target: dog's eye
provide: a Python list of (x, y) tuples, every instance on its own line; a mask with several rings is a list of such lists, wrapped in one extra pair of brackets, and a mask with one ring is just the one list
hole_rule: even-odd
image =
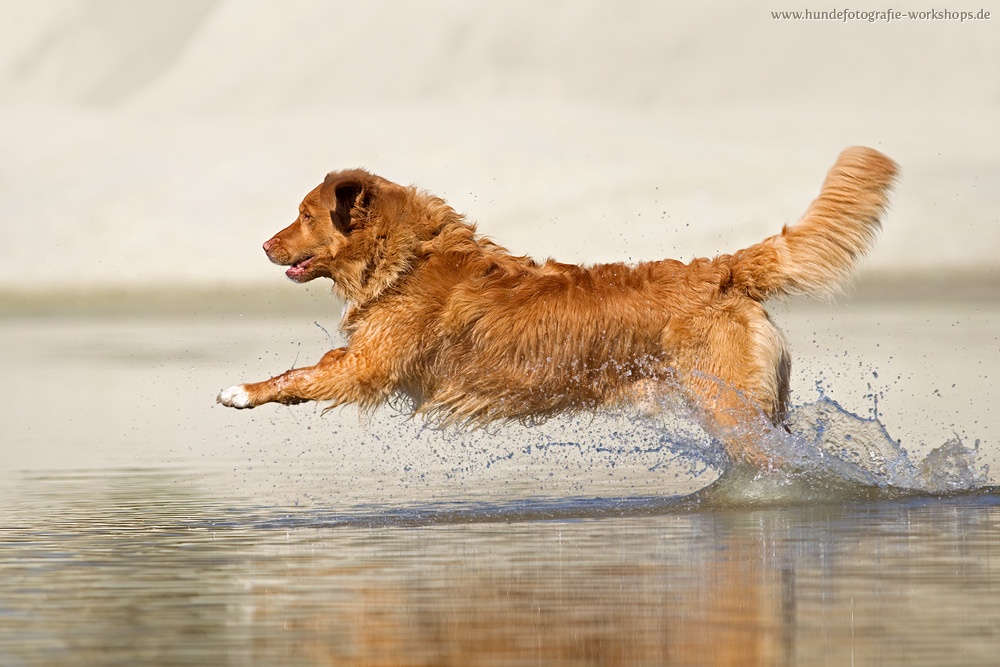
[(303, 221), (308, 221), (312, 219), (312, 216), (310, 215), (306, 212), (301, 212), (301, 217)]

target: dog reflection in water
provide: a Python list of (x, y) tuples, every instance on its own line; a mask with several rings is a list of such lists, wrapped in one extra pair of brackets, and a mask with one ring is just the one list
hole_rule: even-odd
[(326, 353), (316, 365), (294, 369), (265, 381), (238, 385), (220, 392), (218, 402), (234, 408), (250, 408), (271, 402), (291, 404), (314, 400), (372, 408), (395, 396), (406, 396), (417, 412), (438, 423), (478, 426), (495, 421), (537, 421), (560, 413), (619, 409), (663, 396), (690, 409), (733, 461), (765, 469), (780, 463), (765, 446), (768, 431), (781, 427), (788, 395), (790, 357), (784, 337), (769, 318), (761, 302), (778, 295), (834, 293), (874, 242), (896, 172), (895, 163), (874, 149), (855, 147), (845, 150), (829, 172), (819, 194), (797, 223), (754, 245), (734, 253), (684, 262), (668, 259), (631, 265), (618, 263), (584, 266), (519, 257), (477, 233), (476, 228), (439, 198), (358, 169), (331, 173), (302, 200), (297, 219), (262, 246), (271, 261), (287, 267), (286, 276), (299, 283), (327, 277), (347, 304), (341, 325), (349, 344)]

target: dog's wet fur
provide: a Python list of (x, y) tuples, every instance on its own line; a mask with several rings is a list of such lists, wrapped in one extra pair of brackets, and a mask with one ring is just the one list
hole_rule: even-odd
[(731, 459), (764, 468), (776, 462), (764, 444), (766, 431), (782, 424), (788, 396), (790, 358), (785, 339), (769, 318), (761, 302), (778, 295), (834, 293), (874, 242), (898, 168), (891, 160), (873, 149), (853, 146), (842, 153), (828, 175), (819, 195), (796, 224), (744, 250), (686, 264), (670, 259), (640, 263), (582, 266), (518, 257), (477, 233), (476, 228), (439, 198), (358, 169), (331, 173), (301, 203), (297, 219), (264, 244), (266, 255), (297, 283), (328, 277), (347, 305), (341, 326), (348, 345), (328, 352), (315, 366), (294, 369), (262, 382), (234, 386), (219, 394), (219, 403), (238, 408), (317, 401), (373, 408), (395, 396), (405, 396), (416, 411), (441, 424), (480, 425), (499, 420), (536, 421), (564, 412), (616, 409), (649, 401), (651, 396), (668, 393), (693, 410), (710, 434), (722, 441)]

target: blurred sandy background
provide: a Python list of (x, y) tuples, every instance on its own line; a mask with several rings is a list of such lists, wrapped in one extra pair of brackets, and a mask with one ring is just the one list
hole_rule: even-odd
[(294, 218), (298, 201), (330, 170), (357, 166), (434, 191), (479, 223), (481, 230), (518, 252), (582, 262), (674, 256), (686, 259), (744, 247), (799, 217), (842, 147), (859, 143), (878, 147), (902, 164), (903, 176), (884, 234), (866, 267), (867, 276), (996, 279), (1000, 237), (1000, 131), (1000, 16), (988, 21), (777, 21), (771, 10), (821, 9), (803, 2), (762, 4), (569, 1), (476, 2), (180, 0), (8, 0), (0, 3), (0, 218), (6, 255), (0, 265), (0, 293), (38, 300), (46, 295), (73, 298), (95, 292), (210, 288), (252, 293), (262, 287), (299, 293), (263, 255), (259, 244)]

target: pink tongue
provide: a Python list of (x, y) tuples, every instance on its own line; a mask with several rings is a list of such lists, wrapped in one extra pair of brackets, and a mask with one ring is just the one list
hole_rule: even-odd
[(295, 264), (285, 271), (287, 277), (295, 277), (303, 275), (305, 272), (312, 259), (311, 257), (310, 257)]

